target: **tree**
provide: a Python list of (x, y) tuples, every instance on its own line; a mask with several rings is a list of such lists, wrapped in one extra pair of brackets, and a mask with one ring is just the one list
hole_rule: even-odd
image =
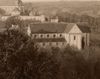
[[(27, 36), (20, 32), (21, 31), (9, 30), (11, 31), (6, 31), (2, 34), (0, 34), (0, 43), (1, 41), (0, 46), (1, 46), (0, 49), (0, 57), (2, 57), (0, 61), (2, 61), (2, 66), (5, 66), (3, 67), (4, 71), (3, 69), (2, 73), (7, 73), (2, 75), (4, 75), (4, 79), (6, 77), (10, 77), (8, 76), (7, 75), (7, 74), (9, 70), (10, 69), (7, 69), (11, 67), (7, 65), (9, 65), (8, 61), (10, 60), (8, 60), (12, 55), (16, 54), (16, 52), (20, 51), (23, 47), (26, 41), (28, 41)], [(1, 70), (3, 68), (1, 67), (0, 67)]]
[(14, 16), (10, 17), (6, 20), (5, 25), (6, 28), (9, 29), (14, 25), (14, 26), (18, 26), (19, 30), (25, 33), (26, 33), (26, 26), (28, 26), (29, 22), (27, 20), (27, 22), (23, 20), (21, 20), (19, 16)]
[(0, 15), (4, 15), (6, 13), (5, 10), (4, 10), (0, 8)]
[(55, 76), (58, 70), (58, 65), (55, 61), (55, 59), (52, 55), (50, 56), (47, 55), (47, 52), (42, 52), (37, 50), (39, 49), (35, 46), (34, 41), (29, 38), (22, 32), (18, 30), (8, 30), (4, 32), (5, 33), (0, 34), (0, 63), (1, 64), (0, 69), (0, 76), (2, 76), (2, 79), (34, 79), (32, 78), (37, 79), (45, 79), (50, 78), (48, 79), (53, 79), (57, 78)]

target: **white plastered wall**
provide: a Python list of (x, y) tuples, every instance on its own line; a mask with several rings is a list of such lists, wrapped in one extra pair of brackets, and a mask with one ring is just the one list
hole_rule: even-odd
[(72, 29), (70, 30), (69, 35), (69, 42), (70, 46), (73, 46), (79, 49), (80, 51), (82, 48), (82, 41), (81, 43), (82, 37), (82, 33), (80, 29), (79, 29), (77, 25), (74, 25)]

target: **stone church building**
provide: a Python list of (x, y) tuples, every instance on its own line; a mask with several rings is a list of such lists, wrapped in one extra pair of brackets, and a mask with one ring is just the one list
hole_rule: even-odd
[(40, 47), (44, 47), (45, 48), (50, 46), (53, 47), (57, 47), (62, 48), (67, 46), (68, 45), (69, 45), (76, 48), (80, 50), (83, 49), (85, 48), (83, 47), (89, 46), (89, 44), (90, 32), (89, 27), (79, 24), (71, 23), (33, 23), (35, 24), (31, 24), (28, 28), (27, 32), (29, 36), (31, 36), (35, 43), (37, 43)]

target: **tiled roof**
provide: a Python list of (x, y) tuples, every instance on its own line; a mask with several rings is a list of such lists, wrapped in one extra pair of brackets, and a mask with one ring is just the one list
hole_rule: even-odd
[(90, 33), (91, 32), (90, 28), (88, 24), (80, 23), (78, 24), (77, 24), (80, 30), (84, 33)]
[(0, 0), (0, 6), (17, 6), (18, 4), (17, 5), (17, 0)]
[(65, 32), (69, 33), (71, 29), (72, 29), (74, 25), (77, 25), (74, 23), (69, 23), (66, 25)]
[(36, 42), (65, 42), (67, 41), (63, 38), (39, 38), (41, 39), (37, 38), (39, 39), (33, 39), (35, 43)]
[(35, 24), (31, 24), (31, 32), (34, 33), (65, 33), (63, 32), (69, 33), (69, 31), (74, 27), (72, 26), (77, 25), (83, 33), (91, 32), (90, 31), (88, 26), (87, 28), (86, 24), (84, 27), (83, 23), (81, 26), (81, 24), (69, 23), (33, 23)]
[[(61, 33), (65, 31), (66, 27), (68, 24), (66, 23), (37, 23), (35, 24), (31, 24), (31, 29), (32, 33)], [(69, 27), (68, 26), (68, 28), (69, 28)]]

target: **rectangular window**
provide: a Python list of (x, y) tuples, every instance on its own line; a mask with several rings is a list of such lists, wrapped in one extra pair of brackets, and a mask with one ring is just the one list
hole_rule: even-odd
[(76, 37), (74, 35), (74, 40), (76, 40)]
[(45, 43), (43, 43), (43, 46), (45, 46)]
[(64, 41), (62, 44), (63, 45), (65, 45)]
[(58, 47), (58, 42), (56, 44)]
[(50, 41), (49, 45), (51, 46), (52, 44)]

